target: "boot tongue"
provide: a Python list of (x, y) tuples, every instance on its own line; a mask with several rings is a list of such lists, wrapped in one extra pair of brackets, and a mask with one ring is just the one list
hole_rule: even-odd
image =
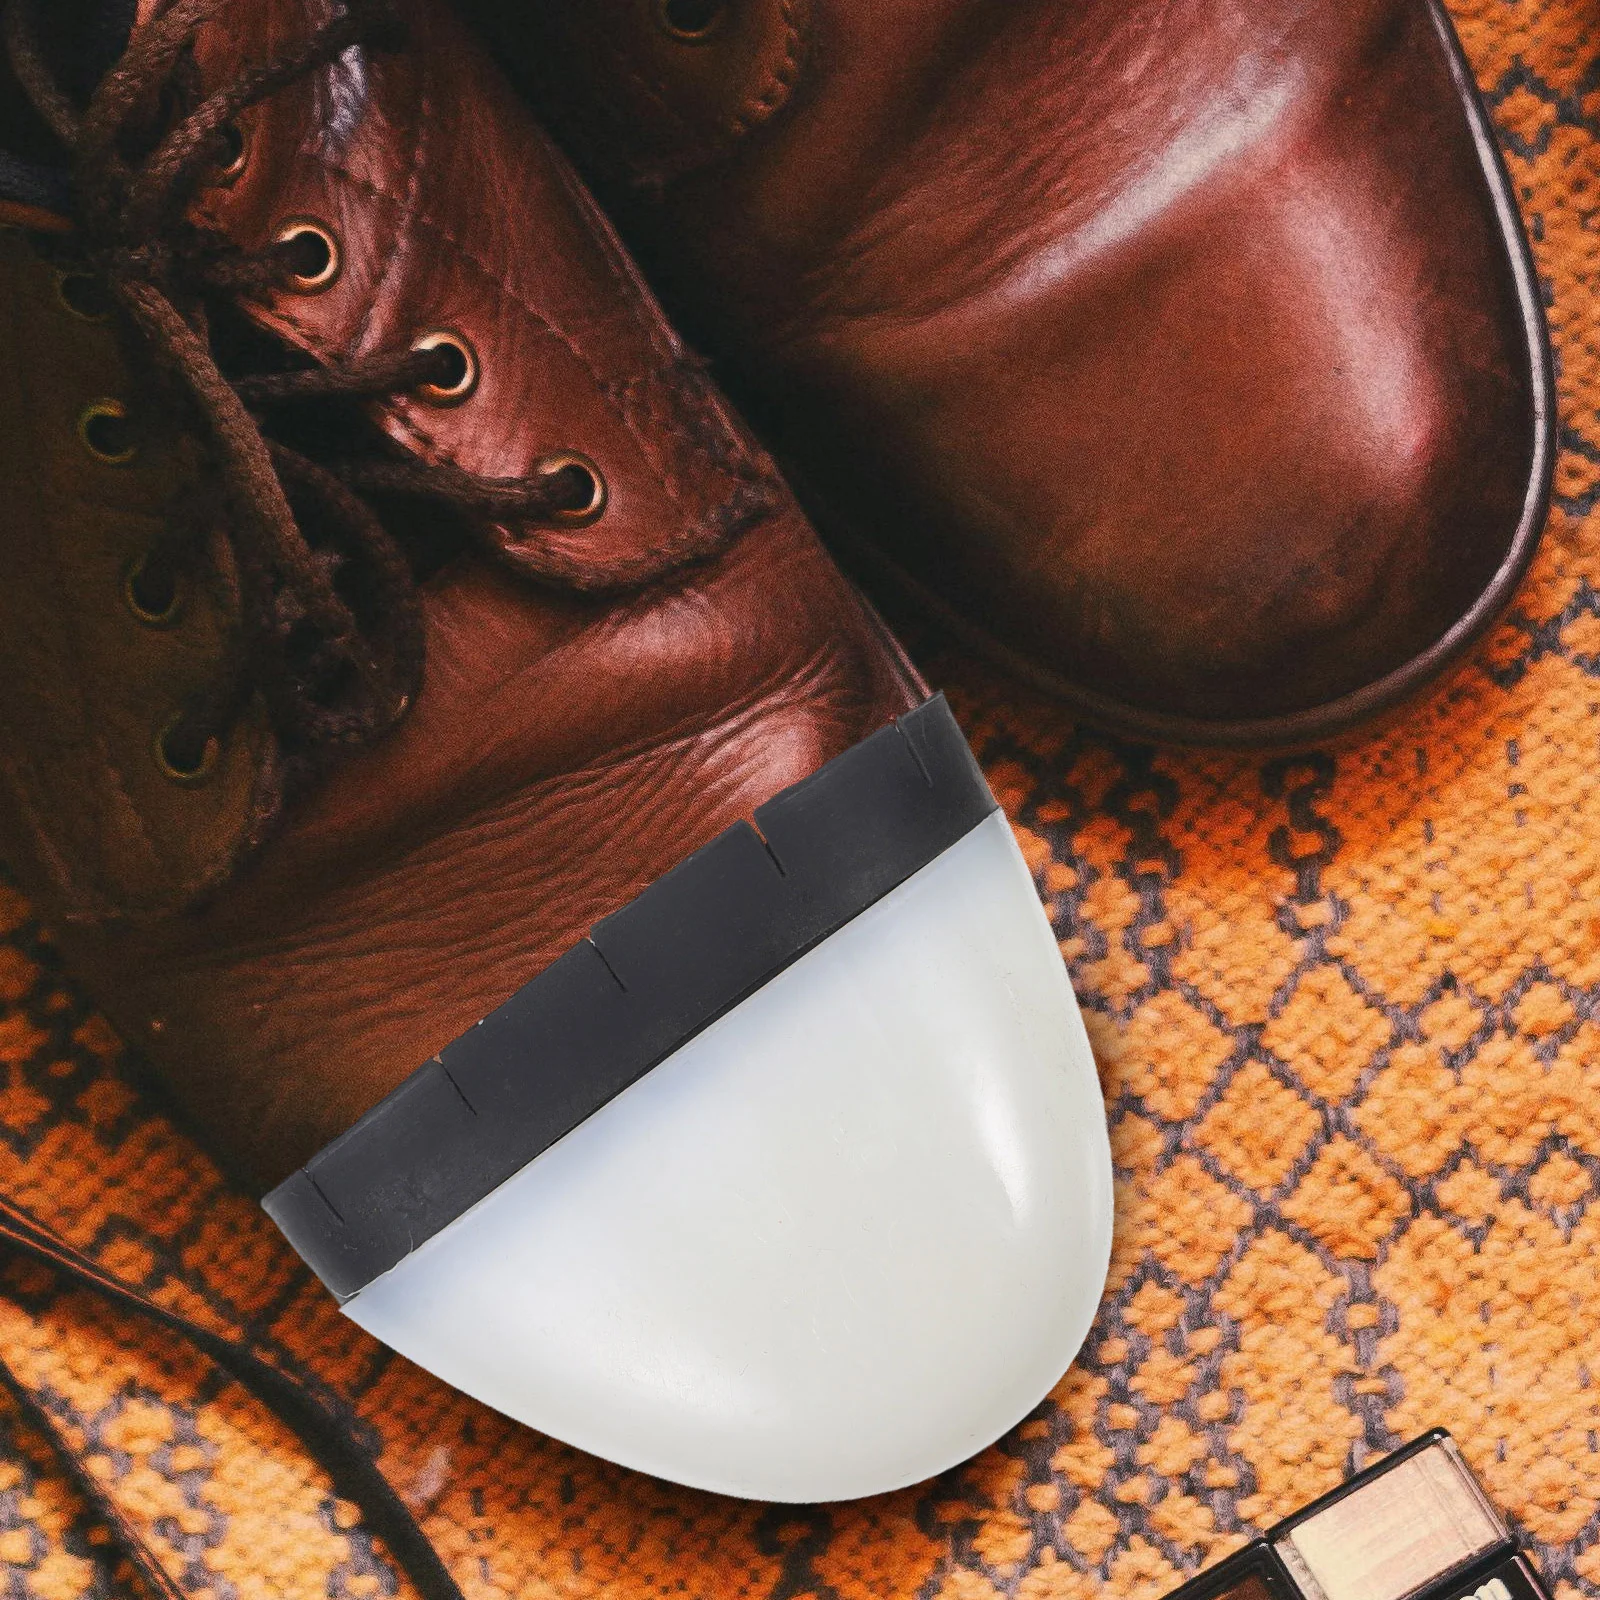
[[(56, 0), (41, 9), (39, 25), (44, 52), (64, 91), (82, 104), (125, 50), (135, 22), (156, 9), (153, 0)], [(4, 55), (0, 50), (0, 201), (65, 212), (70, 199), (66, 154), (15, 81)]]

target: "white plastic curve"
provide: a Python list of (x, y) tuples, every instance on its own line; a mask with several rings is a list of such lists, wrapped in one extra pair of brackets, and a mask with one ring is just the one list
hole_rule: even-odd
[(679, 1483), (761, 1500), (824, 1501), (873, 1494), (926, 1478), (977, 1452), (1026, 1415), (1059, 1380), (1085, 1338), (1107, 1273), (1112, 1215), (1111, 1167), (1103, 1109), (1091, 1053), (1054, 939), (1004, 816), (997, 813), (880, 902), (787, 969), (345, 1305), (356, 1322), (411, 1360), (500, 1411), (589, 1452)]

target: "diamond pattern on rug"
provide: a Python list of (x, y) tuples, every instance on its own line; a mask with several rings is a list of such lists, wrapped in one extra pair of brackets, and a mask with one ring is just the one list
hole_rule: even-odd
[[(1556, 506), (1546, 545), (1512, 613), (1471, 664), (1415, 706), (1326, 750), (1276, 760), (1155, 750), (1096, 735), (934, 638), (918, 641), (931, 678), (947, 685), (1025, 847), (1083, 1003), (1101, 1066), (1120, 1188), (1112, 1281), (1084, 1356), (1041, 1409), (996, 1447), (932, 1484), (848, 1507), (769, 1509), (681, 1490), (600, 1463), (500, 1419), (383, 1351), (342, 1319), (265, 1220), (193, 1147), (64, 974), (23, 901), (0, 892), (0, 1187), (112, 1270), (208, 1326), (244, 1334), (294, 1373), (348, 1404), (471, 1600), (999, 1600), (1146, 1600), (1425, 1426), (1448, 1425), (1564, 1597), (1600, 1594), (1600, 789), (1600, 17), (1591, 0), (1460, 0), (1454, 12), (1497, 121), (1547, 292), (1564, 397)], [(0, 1286), (0, 1355), (187, 1591), (223, 1600), (403, 1594), (405, 1581), (285, 1427), (189, 1349), (30, 1268), (11, 1267)], [(41, 1437), (0, 1397), (0, 1592), (12, 1600), (121, 1595), (134, 1585)]]

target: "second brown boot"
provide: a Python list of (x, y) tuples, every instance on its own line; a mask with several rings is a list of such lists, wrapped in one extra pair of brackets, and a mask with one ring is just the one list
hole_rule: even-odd
[(1448, 20), (1432, 0), (1134, 0), (590, 0), (464, 0), (577, 155), (690, 335), (719, 357), (833, 536), (981, 647), (1103, 721), (1150, 735), (1215, 743), (1312, 740), (1394, 701), (1456, 659), (1501, 611), (1530, 558), (1544, 520), (1554, 412), (1541, 308), (1509, 185)]

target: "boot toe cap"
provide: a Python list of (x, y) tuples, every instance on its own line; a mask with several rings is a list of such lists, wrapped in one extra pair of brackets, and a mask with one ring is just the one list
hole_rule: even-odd
[(1059, 1379), (1087, 1333), (1106, 1274), (1111, 1232), (1111, 1166), (1097, 1076), (1057, 950), (1005, 818), (996, 813), (905, 884), (764, 986), (344, 1306), (361, 1326), (468, 1393), (551, 1435), (634, 1468), (712, 1491), (780, 1501), (835, 1500), (890, 1490), (949, 1468), (1015, 1425)]

